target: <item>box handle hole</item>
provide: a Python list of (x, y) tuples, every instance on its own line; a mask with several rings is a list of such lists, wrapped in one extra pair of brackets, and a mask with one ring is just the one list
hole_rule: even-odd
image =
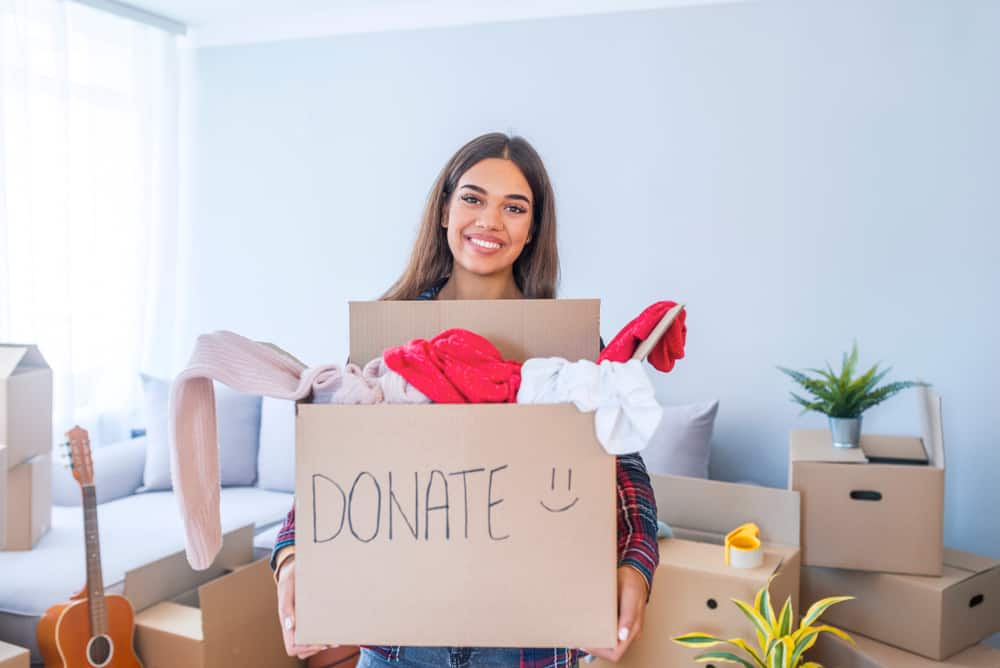
[(867, 501), (882, 501), (882, 495), (880, 492), (867, 490), (855, 490), (850, 492), (850, 498), (854, 500)]
[(969, 608), (973, 608), (983, 603), (984, 599), (984, 594), (979, 594), (972, 597), (969, 603)]
[(708, 608), (714, 610), (718, 607), (718, 603), (717, 602), (714, 598), (709, 598), (711, 599), (708, 599), (706, 604)]

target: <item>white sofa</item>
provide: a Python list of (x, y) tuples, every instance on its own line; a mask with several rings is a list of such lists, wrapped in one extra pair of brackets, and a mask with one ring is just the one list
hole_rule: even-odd
[[(165, 436), (148, 421), (147, 436), (92, 449), (96, 486), (98, 497), (98, 518), (104, 581), (108, 591), (120, 588), (126, 572), (184, 548), (183, 526), (176, 498), (171, 490), (144, 491), (144, 482), (149, 482), (149, 459), (162, 456), (162, 441), (151, 445), (150, 440)], [(80, 487), (55, 456), (53, 466), (53, 506), (51, 527), (32, 551), (0, 551), (0, 640), (31, 648), (33, 664), (41, 661), (35, 636), (38, 619), (50, 605), (63, 601), (85, 586), (83, 515), (80, 505)], [(227, 420), (241, 422), (239, 453), (242, 458), (253, 456), (253, 464), (248, 470), (246, 461), (238, 462), (242, 476), (252, 476), (252, 484), (224, 485), (221, 494), (223, 531), (252, 523), (256, 526), (255, 548), (259, 557), (269, 553), (275, 536), (293, 501), (294, 423), (292, 403), (256, 398), (237, 400), (238, 416), (224, 408), (225, 397), (220, 395), (219, 420), (220, 442), (226, 446)], [(147, 420), (165, 419), (165, 394), (161, 393), (159, 406), (147, 407)], [(227, 453), (223, 452), (223, 466), (225, 470)]]

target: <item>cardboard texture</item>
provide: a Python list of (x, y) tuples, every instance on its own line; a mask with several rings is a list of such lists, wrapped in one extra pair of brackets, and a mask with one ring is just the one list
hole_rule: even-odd
[(386, 348), (401, 345), (415, 338), (429, 339), (446, 329), (455, 328), (468, 329), (490, 340), (506, 359), (524, 360), (529, 358), (558, 356), (574, 361), (581, 359), (596, 360), (599, 353), (599, 300), (446, 300), (350, 302), (350, 360), (361, 365), (381, 355)]
[[(300, 666), (301, 662), (285, 654), (277, 611), (276, 591), (267, 559), (252, 562), (252, 524), (225, 535), (223, 549), (211, 567), (205, 571), (193, 571), (188, 566), (183, 552), (126, 573), (125, 592), (136, 607), (144, 607), (136, 616), (135, 648), (146, 668), (173, 668), (177, 666), (203, 668)], [(166, 593), (170, 599), (152, 604), (154, 597)], [(198, 583), (195, 589), (182, 590), (193, 582)]]
[(492, 405), (398, 405), (356, 406), (300, 405), (297, 420), (296, 542), (297, 640), (300, 644), (350, 644), (515, 647), (609, 646), (616, 636), (616, 496), (615, 459), (601, 448), (594, 434), (593, 417), (569, 406)]
[[(660, 564), (655, 575), (642, 633), (616, 665), (598, 658), (593, 666), (637, 668), (703, 666), (693, 659), (703, 651), (679, 646), (671, 638), (690, 632), (699, 631), (727, 637), (755, 638), (751, 624), (730, 600), (734, 598), (752, 602), (756, 592), (776, 573), (769, 592), (779, 609), (790, 596), (794, 610), (799, 606), (799, 497), (797, 493), (784, 490), (689, 478), (652, 475), (651, 479), (656, 497), (659, 518), (672, 527), (675, 538), (660, 540)], [(751, 520), (760, 526), (765, 552), (763, 566), (753, 569), (735, 569), (725, 566), (722, 539), (727, 531)], [(772, 540), (781, 540), (788, 544), (777, 544)]]
[(818, 662), (825, 668), (1000, 668), (1000, 651), (984, 645), (976, 645), (940, 662), (895, 648), (858, 634), (852, 632), (851, 636), (855, 641), (857, 646), (853, 647), (827, 634), (821, 635), (814, 648), (807, 652), (808, 660)]
[(33, 345), (0, 344), (0, 443), (8, 445), (7, 466), (12, 468), (35, 456), (49, 452), (53, 445), (52, 422), (52, 372), (37, 347)]
[(946, 548), (942, 577), (933, 577), (872, 573), (805, 566), (802, 573), (802, 590), (803, 608), (824, 597), (839, 595), (855, 596), (856, 600), (833, 606), (823, 617), (827, 623), (853, 631), (863, 632), (873, 639), (937, 660), (945, 659), (983, 640), (1000, 629), (1000, 561)]
[[(862, 435), (861, 449), (834, 449), (828, 430), (793, 430), (790, 439), (790, 487), (802, 494), (802, 558), (805, 565), (868, 571), (941, 576), (943, 561), (944, 453), (940, 396), (925, 388), (918, 388), (924, 432), (923, 440), (913, 437), (885, 437)], [(912, 459), (918, 450), (926, 452), (928, 465), (871, 463), (865, 453), (877, 453), (880, 461), (896, 452), (901, 459)]]
[[(296, 638), (298, 643), (451, 646), (565, 647), (613, 645), (616, 634), (617, 545), (615, 460), (597, 443), (592, 414), (583, 414), (571, 405), (397, 405), (351, 406), (299, 404), (296, 418), (297, 613)], [(547, 356), (596, 359), (599, 348), (599, 302), (595, 300), (351, 302), (350, 360), (365, 363), (389, 348), (458, 326), (490, 338), (508, 360)]]
[(14, 467), (7, 471), (5, 550), (31, 550), (48, 530), (51, 524), (52, 504), (52, 488), (51, 455), (45, 454), (36, 456), (29, 460)]
[(30, 654), (29, 650), (18, 646), (0, 641), (0, 668), (29, 668), (30, 662)]

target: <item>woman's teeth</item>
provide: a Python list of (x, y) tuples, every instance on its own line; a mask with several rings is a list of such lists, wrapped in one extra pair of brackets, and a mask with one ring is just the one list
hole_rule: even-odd
[(470, 238), (470, 242), (473, 244), (483, 248), (494, 249), (499, 249), (501, 246), (501, 244), (497, 243), (474, 238)]

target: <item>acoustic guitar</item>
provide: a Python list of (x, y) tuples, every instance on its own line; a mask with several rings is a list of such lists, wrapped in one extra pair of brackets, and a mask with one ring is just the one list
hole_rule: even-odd
[(134, 629), (134, 611), (130, 602), (123, 596), (115, 594), (105, 594), (101, 565), (95, 490), (88, 432), (77, 426), (66, 433), (72, 474), (81, 487), (84, 516), (87, 588), (68, 601), (54, 605), (47, 610), (40, 620), (37, 629), (37, 637), (46, 668), (141, 668), (142, 664), (135, 653), (133, 645)]

